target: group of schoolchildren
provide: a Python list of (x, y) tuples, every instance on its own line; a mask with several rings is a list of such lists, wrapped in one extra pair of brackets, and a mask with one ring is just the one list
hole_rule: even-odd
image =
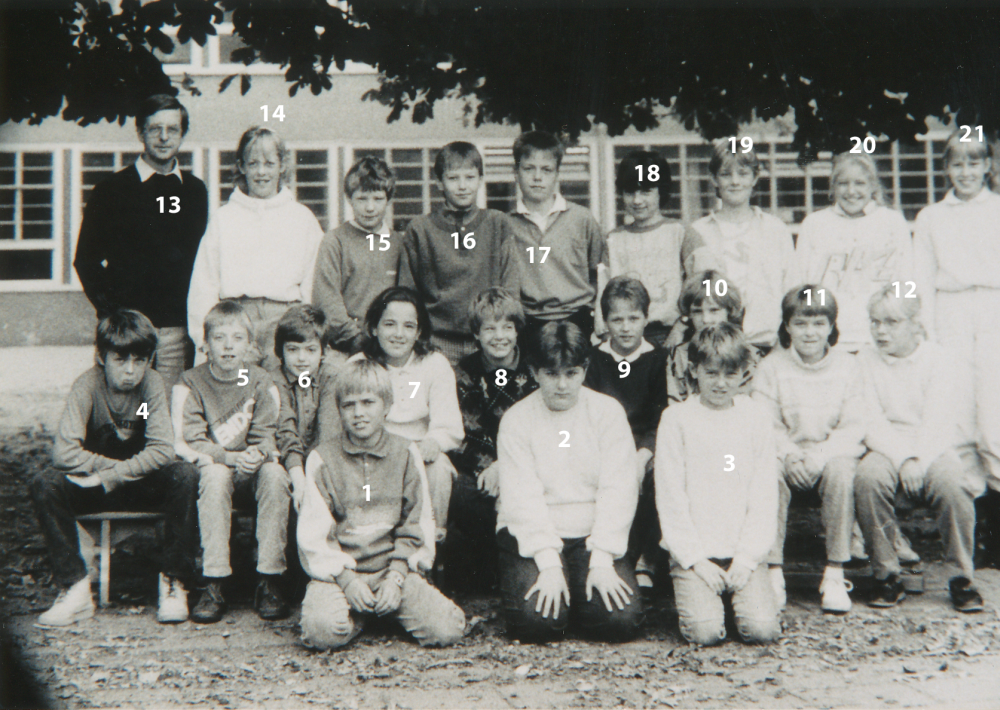
[[(870, 556), (875, 582), (870, 605), (890, 608), (905, 597), (900, 564), (916, 558), (896, 523), (896, 497), (928, 501), (937, 512), (955, 608), (966, 613), (984, 608), (973, 581), (975, 499), (1000, 480), (996, 368), (1000, 282), (1000, 198), (986, 187), (991, 157), (988, 144), (949, 139), (943, 164), (953, 186), (943, 201), (920, 212), (913, 241), (903, 216), (884, 205), (873, 160), (865, 155), (837, 155), (830, 180), (833, 205), (806, 218), (796, 246), (785, 223), (750, 204), (761, 168), (756, 155), (719, 143), (708, 166), (721, 206), (685, 228), (662, 217), (672, 189), (670, 165), (657, 153), (636, 150), (621, 162), (616, 177), (628, 222), (605, 237), (589, 211), (564, 199), (557, 188), (564, 148), (554, 135), (536, 131), (520, 135), (513, 148), (518, 197), (512, 214), (479, 208), (483, 161), (473, 144), (452, 142), (438, 153), (434, 169), (445, 204), (396, 233), (386, 221), (395, 178), (384, 161), (366, 156), (350, 169), (343, 184), (354, 217), (323, 236), (281, 184), (287, 153), (273, 133), (257, 128), (239, 143), (237, 190), (213, 218), (198, 251), (188, 296), (189, 331), (205, 361), (184, 373), (169, 393), (150, 363), (158, 337), (147, 317), (131, 309), (111, 313), (97, 327), (97, 365), (76, 380), (55, 438), (55, 469), (36, 478), (31, 488), (62, 594), (39, 623), (63, 626), (94, 615), (89, 579), (79, 551), (74, 515), (139, 499), (165, 510), (167, 531), (157, 619), (209, 623), (223, 618), (233, 504), (255, 508), (259, 582), (253, 603), (262, 619), (280, 619), (291, 613), (281, 589), (290, 532), (309, 581), (301, 609), (302, 641), (311, 648), (340, 648), (358, 634), (369, 615), (392, 616), (422, 645), (446, 645), (464, 636), (465, 614), (438, 589), (442, 547), (460, 535), (496, 576), (509, 633), (526, 641), (557, 638), (571, 625), (595, 639), (628, 640), (639, 631), (643, 589), (652, 586), (657, 564), (669, 564), (682, 636), (702, 645), (725, 639), (727, 604), (745, 642), (774, 642), (785, 597), (782, 557), (791, 491), (819, 489), (827, 558), (821, 589), (823, 611), (846, 614), (852, 604), (843, 567), (853, 556)], [(195, 582), (199, 545), (204, 589), (189, 615), (186, 589)]]

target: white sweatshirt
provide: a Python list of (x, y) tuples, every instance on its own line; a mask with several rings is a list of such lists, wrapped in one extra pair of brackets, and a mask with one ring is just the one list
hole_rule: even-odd
[(662, 545), (685, 570), (704, 559), (732, 559), (733, 563), (755, 568), (763, 561), (775, 540), (777, 525), (777, 460), (773, 426), (768, 412), (758, 403), (738, 394), (729, 410), (714, 410), (703, 405), (697, 395), (665, 409), (658, 428), (654, 469), (657, 509), (663, 535)]
[(268, 199), (252, 198), (236, 188), (227, 203), (215, 212), (202, 239), (194, 264), (188, 296), (188, 332), (199, 347), (203, 340), (203, 321), (209, 310), (222, 299), (245, 296), (263, 298), (283, 302), (310, 302), (316, 257), (323, 233), (311, 210), (295, 201), (290, 189), (282, 188), (276, 196)]
[[(433, 352), (419, 359), (414, 352), (402, 367), (387, 366), (393, 388), (394, 402), (387, 416), (385, 426), (388, 431), (414, 441), (430, 438), (436, 441), (443, 452), (457, 449), (464, 439), (464, 424), (458, 401), (455, 373), (445, 356), (437, 352)], [(364, 353), (356, 353), (348, 362), (364, 358)]]
[(1000, 289), (1000, 196), (985, 188), (971, 201), (963, 201), (951, 191), (940, 201), (921, 210), (917, 217), (914, 228), (914, 256), (917, 287), (923, 301), (923, 322), (928, 329), (935, 325), (935, 291), (957, 292), (977, 287)]
[(694, 222), (688, 229), (701, 237), (711, 253), (717, 266), (726, 276), (727, 282), (739, 288), (746, 310), (743, 327), (749, 343), (771, 345), (777, 341), (777, 331), (781, 321), (781, 300), (787, 290), (796, 284), (790, 283), (794, 257), (794, 243), (788, 227), (779, 219), (754, 206), (752, 219), (745, 225), (733, 224), (719, 218), (714, 212)]
[(820, 472), (831, 459), (839, 456), (860, 458), (865, 451), (862, 441), (864, 437), (864, 406), (861, 377), (856, 357), (837, 347), (830, 349), (824, 358), (813, 364), (805, 364), (794, 347), (784, 348), (779, 346), (759, 363), (753, 381), (753, 398), (771, 410), (780, 460), (787, 455), (800, 452), (806, 453), (805, 465), (808, 472)]
[(801, 226), (796, 249), (795, 285), (809, 283), (821, 285), (835, 296), (838, 306), (839, 346), (854, 353), (870, 341), (867, 301), (880, 288), (895, 281), (901, 281), (900, 287), (904, 294), (908, 290), (904, 282), (914, 279), (910, 228), (902, 214), (889, 208), (870, 202), (860, 217), (852, 218), (837, 205), (807, 215)]
[(583, 386), (576, 404), (570, 410), (555, 412), (547, 407), (539, 390), (510, 407), (502, 418), (498, 436), (499, 485), (497, 531), (506, 528), (516, 538), (521, 556), (534, 558), (539, 570), (562, 565), (559, 555), (564, 539), (587, 537), (586, 548), (591, 551), (590, 567), (609, 566), (626, 552), (628, 538), (638, 499), (638, 482), (636, 476), (636, 450), (624, 408), (614, 399)]
[(915, 458), (924, 471), (942, 454), (973, 441), (973, 406), (971, 377), (963, 362), (937, 343), (924, 341), (908, 357), (899, 358), (883, 354), (873, 346), (867, 346), (857, 355), (862, 373), (867, 421), (865, 443), (869, 448), (886, 456), (898, 470), (907, 458)]

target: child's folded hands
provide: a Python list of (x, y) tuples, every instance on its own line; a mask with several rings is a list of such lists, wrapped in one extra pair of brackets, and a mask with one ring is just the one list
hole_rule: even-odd
[(729, 583), (728, 573), (709, 559), (703, 559), (693, 565), (692, 569), (698, 577), (702, 579), (713, 592), (720, 595), (726, 590)]
[(374, 610), (377, 615), (384, 615), (396, 611), (399, 607), (401, 603), (402, 585), (402, 579), (398, 572), (390, 572), (383, 581), (376, 596)]
[(753, 570), (745, 565), (732, 563), (726, 573), (727, 579), (727, 587), (729, 591), (734, 593), (739, 591), (745, 587), (749, 580)]
[(359, 577), (355, 577), (347, 586), (343, 591), (351, 608), (358, 613), (369, 613), (375, 610), (376, 599), (369, 586)]

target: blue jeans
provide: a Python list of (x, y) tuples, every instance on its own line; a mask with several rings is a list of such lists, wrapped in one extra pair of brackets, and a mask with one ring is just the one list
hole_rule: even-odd
[[(673, 583), (681, 633), (688, 642), (706, 646), (718, 644), (726, 638), (724, 597), (730, 598), (737, 629), (743, 640), (749, 643), (773, 643), (779, 636), (781, 631), (776, 601), (769, 577), (766, 564), (760, 564), (753, 571), (748, 582), (740, 591), (718, 595), (694, 572), (693, 568), (682, 569), (676, 562), (672, 562), (670, 571)], [(728, 569), (731, 560), (712, 560), (724, 569)]]
[[(437, 645), (443, 646), (455, 643), (464, 636), (465, 614), (460, 608), (417, 574), (410, 572), (404, 579), (400, 606), (392, 615), (422, 646)], [(303, 644), (311, 648), (323, 650), (342, 647), (355, 638), (363, 629), (365, 615), (351, 610), (344, 592), (337, 583), (311, 580), (302, 604), (300, 624)], [(362, 572), (359, 576), (375, 594), (386, 581), (388, 569), (367, 575)]]
[(633, 591), (630, 604), (620, 611), (615, 605), (609, 612), (600, 596), (596, 591), (589, 602), (586, 597), (586, 582), (589, 572), (590, 551), (586, 549), (586, 538), (564, 539), (560, 556), (570, 596), (570, 609), (562, 608), (558, 618), (543, 618), (541, 612), (536, 612), (537, 595), (525, 601), (524, 596), (537, 580), (539, 571), (533, 558), (522, 557), (519, 552), (517, 541), (504, 527), (497, 534), (497, 545), (499, 550), (501, 594), (509, 633), (517, 638), (532, 641), (542, 641), (562, 637), (571, 623), (589, 638), (605, 641), (626, 641), (636, 637), (642, 613), (642, 604), (633, 568), (624, 557), (614, 561), (614, 571)]

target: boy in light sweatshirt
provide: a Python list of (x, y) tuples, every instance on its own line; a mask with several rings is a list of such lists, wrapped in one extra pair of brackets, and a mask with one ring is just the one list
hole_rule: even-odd
[(30, 492), (52, 564), (53, 577), (62, 590), (53, 606), (39, 617), (40, 626), (65, 626), (94, 616), (94, 606), (84, 560), (80, 555), (76, 515), (109, 510), (161, 510), (165, 513), (166, 545), (159, 585), (158, 622), (177, 623), (188, 619), (186, 583), (194, 577), (197, 540), (197, 470), (191, 464), (175, 459), (173, 436), (162, 376), (149, 366), (157, 345), (157, 331), (147, 317), (135, 310), (118, 310), (101, 319), (96, 331), (97, 363), (74, 382), (55, 436), (52, 455), (55, 468), (39, 473), (30, 484)]
[(777, 602), (768, 576), (766, 557), (775, 539), (778, 500), (776, 472), (777, 458), (773, 426), (766, 410), (746, 396), (735, 396), (750, 358), (750, 347), (741, 332), (730, 323), (721, 323), (698, 332), (688, 349), (701, 394), (666, 409), (658, 428), (654, 468), (657, 507), (663, 536), (662, 546), (669, 551), (681, 633), (691, 643), (713, 646), (726, 638), (724, 596), (730, 597), (737, 629), (745, 642), (772, 643), (780, 633)]
[(281, 619), (290, 613), (278, 587), (278, 579), (286, 568), (285, 550), (291, 490), (288, 474), (278, 461), (275, 432), (280, 406), (279, 391), (266, 371), (247, 362), (252, 342), (252, 323), (240, 302), (230, 299), (218, 302), (206, 315), (204, 331), (209, 361), (185, 372), (173, 391), (173, 412), (177, 454), (200, 467), (198, 510), (203, 553), (203, 574), (209, 583), (190, 616), (203, 624), (220, 621), (227, 606), (222, 593), (222, 581), (231, 574), (229, 553), (233, 496), (255, 502), (257, 513), (258, 571), (261, 578), (255, 594), (255, 608), (262, 619)]
[(362, 358), (348, 363), (338, 377), (334, 393), (345, 429), (309, 454), (306, 465), (306, 491), (298, 520), (297, 539), (303, 566), (311, 578), (302, 607), (301, 629), (303, 645), (322, 650), (345, 646), (362, 631), (365, 615), (393, 615), (421, 645), (450, 645), (464, 635), (464, 612), (418, 574), (418, 569), (429, 569), (433, 559), (434, 522), (431, 516), (426, 478), (422, 474), (422, 457), (415, 443), (385, 431), (385, 418), (393, 400), (393, 387), (386, 370), (375, 363)]

